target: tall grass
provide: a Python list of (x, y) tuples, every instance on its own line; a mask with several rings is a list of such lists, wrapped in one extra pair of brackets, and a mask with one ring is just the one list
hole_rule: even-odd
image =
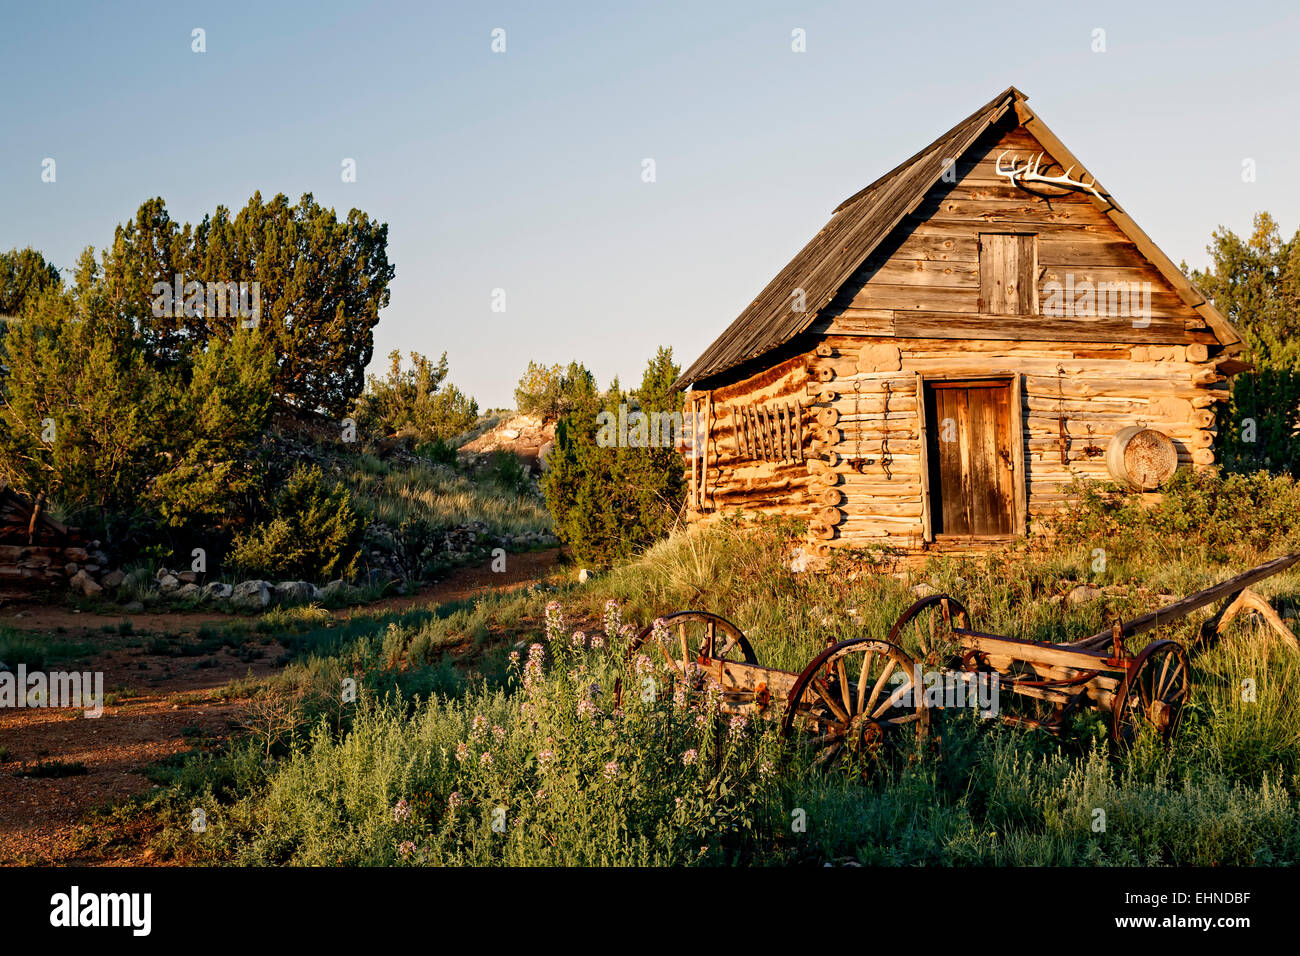
[(503, 534), (550, 531), (551, 523), (542, 499), (535, 495), (522, 495), (483, 481), (476, 481), (445, 466), (419, 464), (395, 469), (357, 471), (349, 478), (358, 506), (368, 517), (396, 526), (411, 517), (428, 519), (435, 527), (451, 528), (483, 522), (492, 533)]
[[(354, 619), (341, 628), (302, 629), (283, 638), (298, 660), (264, 690), (289, 702), (289, 712), (265, 705), (248, 738), (171, 771), (143, 810), (161, 823), (158, 851), (184, 861), (260, 864), (502, 864), (653, 865), (751, 863), (1230, 865), (1300, 863), (1300, 659), (1254, 622), (1238, 618), (1225, 641), (1194, 656), (1193, 698), (1172, 748), (1145, 738), (1125, 754), (1109, 752), (1104, 719), (1085, 712), (1060, 739), (954, 712), (937, 717), (932, 740), (878, 761), (822, 773), (762, 719), (733, 728), (706, 695), (679, 700), (644, 663), (624, 661), (631, 630), (669, 611), (692, 606), (724, 614), (746, 630), (762, 664), (797, 671), (831, 639), (884, 635), (922, 580), (963, 600), (978, 628), (1036, 640), (1076, 639), (1160, 604), (1159, 594), (1203, 588), (1274, 554), (1291, 534), (1227, 536), (1212, 515), (1207, 535), (1147, 537), (1089, 523), (1086, 514), (1049, 549), (1038, 546), (985, 556), (936, 558), (900, 578), (842, 564), (825, 575), (789, 572), (790, 529), (769, 523), (746, 529), (735, 523), (679, 534), (590, 584), (533, 589), (457, 605)], [(1289, 614), (1300, 596), (1300, 568), (1260, 585)], [(1202, 614), (1144, 636), (1194, 643)], [(1103, 599), (1075, 606), (1064, 597), (1079, 583), (1107, 586)], [(206, 807), (210, 832), (199, 842), (188, 833), (189, 807)], [(359, 698), (342, 702), (338, 688), (347, 677), (358, 681)], [(1166, 521), (1169, 515), (1133, 512), (1125, 521)], [(529, 670), (530, 644), (542, 648), (542, 664)], [(628, 687), (618, 708), (613, 686)]]

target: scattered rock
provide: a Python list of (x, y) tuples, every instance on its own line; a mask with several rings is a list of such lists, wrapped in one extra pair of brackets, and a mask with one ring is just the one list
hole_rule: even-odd
[(318, 595), (316, 587), (307, 581), (282, 581), (274, 586), (274, 596), (277, 603), (292, 604), (306, 603), (315, 600)]
[(1161, 606), (1166, 606), (1180, 600), (1176, 595), (1168, 594), (1157, 594), (1156, 599), (1160, 602)]
[(191, 571), (185, 571), (175, 575), (181, 582), (188, 583), (196, 583), (198, 578), (197, 572)]
[(587, 583), (593, 576), (587, 569), (583, 568), (578, 572), (578, 581), (583, 584)]
[(382, 587), (398, 580), (398, 576), (392, 572), (385, 569), (371, 569), (368, 574), (368, 581), (371, 586), (376, 587)]
[(1067, 602), (1073, 606), (1077, 606), (1087, 603), (1100, 597), (1105, 593), (1102, 589), (1093, 587), (1086, 585), (1079, 585), (1070, 591), (1066, 598)]
[(144, 604), (138, 600), (134, 600), (124, 605), (123, 609), (125, 613), (139, 613), (144, 611)]
[(83, 570), (76, 573), (71, 579), (69, 583), (71, 588), (78, 591), (87, 597), (92, 597), (100, 593), (103, 589), (99, 583), (95, 582), (93, 578)]
[(168, 574), (158, 579), (158, 584), (160, 591), (169, 592), (177, 590), (180, 586), (180, 581), (174, 575)]
[(802, 548), (796, 548), (791, 559), (789, 567), (793, 573), (803, 573), (809, 570), (810, 566), (810, 560)]
[(181, 599), (190, 600), (196, 599), (203, 593), (201, 588), (196, 584), (191, 582), (183, 585), (178, 591), (176, 596)]
[(938, 589), (927, 582), (922, 582), (911, 588), (912, 594), (919, 599), (927, 597), (932, 595), (938, 593)]
[(260, 580), (242, 582), (234, 587), (231, 598), (232, 603), (236, 608), (251, 610), (261, 610), (269, 605), (271, 598), (271, 587), (268, 582)]
[(327, 583), (319, 592), (319, 596), (323, 599), (346, 598), (349, 592), (349, 587), (346, 582), (341, 579), (336, 579)]
[(79, 570), (79, 565), (75, 562), (68, 562), (65, 566), (64, 570), (68, 577), (71, 578), (77, 574)]
[(217, 600), (225, 600), (230, 599), (233, 593), (233, 589), (231, 585), (219, 582), (210, 582), (204, 589), (208, 595)]
[(125, 579), (125, 574), (120, 570), (109, 571), (102, 579), (101, 583), (104, 587), (114, 589), (121, 586)]

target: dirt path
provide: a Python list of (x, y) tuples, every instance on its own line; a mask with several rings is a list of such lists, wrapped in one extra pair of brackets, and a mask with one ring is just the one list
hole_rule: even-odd
[[(141, 848), (109, 860), (76, 848), (77, 824), (87, 810), (146, 791), (151, 785), (144, 769), (169, 757), (215, 743), (239, 726), (245, 705), (218, 692), (233, 680), (244, 677), (263, 678), (277, 671), (283, 648), (268, 637), (239, 648), (224, 647), (206, 654), (155, 653), (148, 635), (192, 635), (204, 622), (231, 622), (232, 615), (198, 612), (133, 614), (126, 634), (116, 628), (125, 615), (77, 613), (66, 607), (7, 601), (0, 609), (0, 625), (57, 634), (58, 640), (94, 644), (93, 657), (50, 669), (103, 672), (107, 702), (100, 718), (85, 718), (79, 710), (36, 708), (0, 708), (0, 864), (98, 863), (146, 865), (152, 861)], [(463, 568), (415, 593), (333, 612), (336, 620), (469, 599), (478, 595), (523, 587), (548, 575), (557, 566), (557, 549), (511, 555), (506, 573), (494, 573), (487, 567)]]

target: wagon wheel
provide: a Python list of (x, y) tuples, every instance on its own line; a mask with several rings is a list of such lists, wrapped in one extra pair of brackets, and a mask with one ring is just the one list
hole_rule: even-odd
[[(627, 651), (627, 661), (632, 661), (638, 653), (658, 654), (669, 664), (677, 679), (691, 682), (693, 664), (699, 664), (708, 659), (723, 660), (734, 663), (757, 664), (757, 658), (749, 642), (739, 627), (719, 615), (701, 611), (683, 611), (662, 616), (662, 620), (668, 624), (666, 643), (652, 641), (654, 630), (653, 622), (640, 630), (633, 638)], [(621, 677), (616, 686), (616, 695), (621, 702)]]
[(1112, 714), (1111, 738), (1114, 746), (1127, 747), (1137, 738), (1144, 726), (1149, 726), (1167, 743), (1175, 731), (1190, 691), (1190, 667), (1186, 651), (1177, 641), (1163, 640), (1150, 643), (1137, 655), (1116, 692)]
[(801, 673), (792, 688), (782, 723), (782, 734), (789, 739), (797, 731), (807, 734), (809, 743), (817, 752), (816, 763), (824, 765), (844, 754), (876, 754), (887, 740), (901, 740), (909, 732), (920, 738), (928, 732), (929, 715), (924, 702), (924, 687), (914, 687), (919, 672), (912, 658), (895, 644), (859, 637), (836, 644), (819, 654)]
[(954, 627), (969, 629), (970, 621), (966, 608), (956, 598), (942, 594), (936, 594), (918, 600), (903, 612), (891, 628), (885, 640), (890, 643), (901, 647), (904, 640), (909, 634), (915, 637), (922, 656), (928, 663), (936, 665), (942, 663), (941, 658), (956, 652), (958, 643), (953, 632)]

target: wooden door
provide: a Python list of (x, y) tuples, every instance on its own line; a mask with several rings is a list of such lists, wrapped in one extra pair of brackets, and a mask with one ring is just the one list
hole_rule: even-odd
[(980, 234), (980, 311), (984, 313), (1011, 315), (1028, 315), (1037, 313), (1037, 288), (1036, 283), (1037, 261), (1036, 236), (1031, 234), (985, 234)]
[(979, 381), (971, 382), (931, 382), (925, 384), (925, 417), (931, 527), (935, 536), (994, 536), (1015, 534), (1017, 509), (1015, 466), (1020, 457), (1013, 446), (1012, 385), (1006, 381)]

